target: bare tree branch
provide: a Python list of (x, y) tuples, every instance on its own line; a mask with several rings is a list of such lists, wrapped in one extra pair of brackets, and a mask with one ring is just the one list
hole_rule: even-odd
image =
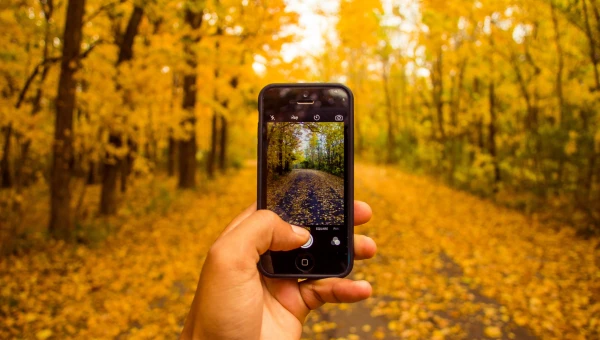
[[(62, 57), (53, 57), (45, 60), (37, 64), (34, 68), (32, 72), (27, 79), (24, 85), (19, 94), (18, 99), (15, 105), (16, 110), (20, 108), (25, 98), (27, 92), (32, 83), (40, 72), (43, 67), (48, 64), (54, 64), (62, 60)], [(103, 41), (100, 39), (95, 42), (88, 47), (81, 55), (80, 59), (83, 59), (87, 57), (97, 45), (101, 44)]]
[(115, 0), (117, 1), (110, 2), (101, 6), (95, 11), (91, 13), (85, 18), (84, 19), (84, 25), (89, 22), (93, 20), (95, 17), (99, 15), (103, 12), (117, 5), (118, 4), (124, 2), (121, 0)]

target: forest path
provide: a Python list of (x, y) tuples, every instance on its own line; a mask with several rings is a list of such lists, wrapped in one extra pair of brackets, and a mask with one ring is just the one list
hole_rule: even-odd
[(343, 224), (344, 209), (343, 202), (343, 179), (332, 175), (322, 171), (310, 169), (293, 169), (290, 173), (284, 176), (290, 177), (282, 181), (288, 184), (287, 189), (273, 210), (277, 212), (283, 218), (291, 223), (299, 225)]
[[(309, 339), (367, 339), (394, 338), (419, 339), (530, 339), (532, 334), (544, 339), (599, 339), (600, 279), (598, 240), (581, 240), (569, 229), (554, 231), (516, 212), (498, 207), (490, 202), (446, 187), (426, 178), (406, 174), (394, 168), (360, 164), (355, 167), (356, 199), (367, 201), (375, 211), (372, 221), (356, 228), (356, 232), (370, 235), (378, 244), (378, 254), (373, 260), (356, 262), (352, 277), (370, 281), (374, 287), (373, 298), (359, 304), (328, 305), (309, 315), (304, 334)], [(118, 213), (124, 223), (108, 239), (96, 246), (71, 246), (60, 242), (50, 243), (47, 248), (0, 260), (0, 338), (115, 339), (147, 339), (176, 338), (193, 297), (199, 273), (207, 251), (227, 223), (256, 198), (256, 168), (248, 167), (202, 184), (198, 190), (180, 192), (164, 214), (152, 211), (138, 214), (134, 211), (123, 210)]]
[(373, 260), (356, 262), (352, 275), (353, 279), (367, 279), (375, 288), (372, 298), (360, 304), (330, 305), (310, 315), (303, 332), (306, 339), (517, 339), (585, 339), (600, 338), (600, 249), (598, 240), (583, 240), (575, 236), (571, 228), (555, 230), (518, 212), (500, 207), (491, 202), (447, 187), (430, 179), (401, 172), (397, 168), (357, 164), (355, 168), (355, 198), (369, 203), (373, 209), (373, 219), (367, 225), (356, 227), (356, 232), (371, 236), (378, 243), (378, 253)]

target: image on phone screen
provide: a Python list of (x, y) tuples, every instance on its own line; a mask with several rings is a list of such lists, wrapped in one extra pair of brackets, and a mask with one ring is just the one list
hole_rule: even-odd
[(342, 122), (326, 122), (322, 123), (306, 122), (275, 122), (268, 124), (267, 183), (267, 208), (275, 212), (283, 219), (292, 224), (301, 226), (332, 225), (343, 225), (344, 221), (344, 127)]

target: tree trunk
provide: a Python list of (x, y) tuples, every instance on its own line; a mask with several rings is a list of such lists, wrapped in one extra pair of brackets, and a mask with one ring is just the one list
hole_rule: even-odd
[[(219, 142), (220, 142), (219, 153), (219, 170), (224, 171), (227, 166), (227, 149), (228, 127), (228, 123), (227, 118), (223, 115), (221, 115), (221, 120), (220, 124), (221, 126)], [(229, 83), (232, 89), (236, 89), (238, 85), (238, 76), (233, 76)], [(224, 110), (228, 110), (229, 100), (223, 100), (222, 105)]]
[(27, 139), (21, 145), (21, 151), (20, 156), (16, 164), (15, 169), (15, 178), (17, 190), (20, 190), (22, 186), (27, 184), (31, 178), (31, 173), (25, 175), (24, 170), (28, 161), (29, 156), (29, 152), (31, 144), (31, 140)]
[(434, 70), (431, 74), (433, 86), (433, 99), (437, 116), (437, 120), (439, 132), (442, 139), (446, 138), (445, 137), (444, 120), (443, 110), (444, 106), (443, 95), (444, 91), (443, 74), (443, 53), (440, 47), (434, 66)]
[(562, 46), (560, 39), (560, 32), (557, 14), (556, 13), (556, 8), (554, 2), (550, 2), (552, 19), (553, 23), (554, 33), (554, 37), (556, 48), (557, 55), (558, 59), (558, 67), (556, 77), (555, 89), (559, 104), (559, 125), (563, 127), (565, 118), (564, 115), (564, 104), (563, 83), (564, 61), (564, 54)]
[[(104, 165), (101, 196), (100, 213), (106, 215), (110, 215), (116, 213), (116, 191), (118, 172), (123, 169), (125, 163), (127, 163), (127, 159), (120, 159), (113, 155), (107, 155), (108, 159)], [(117, 69), (122, 62), (130, 61), (133, 57), (133, 44), (139, 28), (143, 14), (143, 8), (136, 5), (130, 17), (124, 34), (120, 44), (118, 58), (116, 64)], [(117, 148), (121, 146), (123, 141), (123, 136), (110, 133), (109, 142), (113, 148)], [(125, 192), (126, 186), (126, 181), (127, 171), (121, 171), (122, 178), (121, 183), (121, 191)], [(125, 104), (129, 103), (128, 96), (124, 95), (122, 100)], [(130, 149), (126, 157), (128, 157), (132, 151)], [(120, 89), (119, 83), (116, 89)]]
[(489, 150), (491, 157), (492, 155), (494, 170), (494, 193), (498, 192), (498, 185), (501, 179), (497, 153), (497, 147), (495, 138), (496, 134), (496, 120), (495, 85), (492, 79), (489, 85), (489, 106), (490, 120), (488, 138), (489, 136)]
[(179, 178), (178, 187), (184, 189), (191, 188), (195, 187), (195, 183), (196, 161), (195, 156), (197, 151), (196, 140), (195, 132), (192, 132), (190, 137), (186, 140), (179, 141)]
[(215, 167), (217, 151), (218, 137), (218, 118), (215, 112), (212, 117), (211, 124), (211, 140), (210, 147), (207, 164), (207, 173), (209, 178), (214, 178)]
[(219, 153), (219, 170), (223, 172), (226, 168), (227, 140), (227, 120), (225, 116), (221, 115), (220, 119), (221, 123), (220, 136), (219, 140), (220, 144)]
[(167, 164), (168, 176), (171, 177), (175, 175), (175, 166), (176, 162), (175, 162), (177, 154), (177, 149), (178, 145), (176, 140), (171, 136), (169, 136), (168, 143), (168, 149)]
[[(497, 146), (495, 137), (496, 135), (496, 108), (495, 85), (495, 77), (494, 79), (495, 66), (493, 54), (490, 54), (489, 65), (490, 69), (489, 76), (490, 79), (488, 95), (490, 119), (488, 134), (489, 153), (491, 155), (494, 168), (494, 179), (493, 192), (496, 193), (498, 192), (499, 183), (501, 179), (497, 151)], [(490, 45), (493, 51), (495, 46), (495, 42), (491, 33), (490, 35)]]
[(590, 21), (588, 15), (587, 2), (586, 0), (582, 0), (582, 6), (584, 18), (586, 36), (587, 36), (590, 51), (589, 52), (590, 59), (592, 63), (594, 73), (595, 87), (594, 91), (600, 91), (600, 76), (598, 68), (599, 59), (596, 53), (596, 46), (594, 36), (591, 30)]
[[(190, 126), (189, 130), (190, 136), (186, 139), (179, 141), (179, 181), (178, 186), (183, 189), (195, 187), (196, 157), (197, 148), (196, 141), (195, 124), (196, 120), (194, 114), (194, 110), (196, 102), (196, 84), (197, 78), (196, 73), (184, 76), (184, 99), (183, 108), (188, 111), (188, 116), (182, 123)], [(194, 66), (196, 63), (194, 60), (193, 62)], [(189, 63), (193, 61), (188, 61)]]
[[(558, 125), (561, 129), (565, 129), (566, 125), (565, 109), (565, 105), (563, 87), (564, 59), (564, 54), (560, 38), (560, 30), (558, 18), (556, 11), (556, 4), (551, 1), (550, 3), (551, 13), (554, 31), (554, 37), (556, 48), (558, 63), (555, 85), (555, 90), (558, 101), (558, 108), (559, 112)], [(556, 190), (557, 194), (559, 192), (563, 181), (566, 157), (563, 149), (559, 154), (558, 176)]]
[[(101, 215), (111, 215), (117, 212), (117, 202), (116, 198), (117, 190), (117, 182), (118, 172), (122, 164), (122, 160), (115, 156), (109, 156), (109, 159), (105, 160), (103, 168), (102, 187), (100, 205), (99, 211)], [(121, 147), (122, 141), (120, 136), (112, 134), (109, 137), (109, 143), (117, 148)]]
[[(192, 71), (184, 76), (183, 88), (184, 94), (182, 107), (187, 113), (187, 117), (180, 123), (189, 127), (190, 137), (179, 142), (179, 181), (178, 186), (183, 189), (195, 187), (196, 157), (197, 148), (196, 141), (196, 132), (195, 125), (196, 121), (195, 114), (197, 86), (197, 56), (191, 44), (197, 44), (200, 40), (199, 32), (194, 32), (195, 38), (187, 34), (184, 38), (184, 51), (187, 59), (186, 63)], [(202, 24), (203, 16), (203, 9), (192, 10), (191, 8), (187, 8), (185, 12), (185, 20), (192, 30), (198, 30)]]
[(12, 187), (12, 179), (10, 167), (10, 153), (11, 149), (12, 129), (12, 123), (9, 123), (5, 130), (5, 143), (4, 143), (2, 159), (0, 161), (1, 176), (1, 180), (0, 187), (4, 188), (8, 188)]
[(129, 174), (130, 162), (132, 161), (129, 152), (122, 161), (119, 169), (120, 179), (120, 189), (121, 193), (125, 193), (127, 190), (127, 182)]
[(384, 90), (385, 104), (385, 112), (387, 123), (387, 163), (391, 164), (395, 162), (395, 146), (396, 148), (395, 133), (394, 110), (391, 97), (389, 86), (389, 78), (387, 69), (389, 65), (388, 61), (386, 58), (383, 62), (383, 66), (382, 77)]
[(86, 182), (88, 185), (92, 185), (97, 183), (98, 179), (98, 167), (96, 163), (97, 162), (91, 161), (89, 164), (88, 174)]
[(138, 147), (136, 143), (130, 137), (127, 142), (128, 146), (128, 154), (124, 157), (120, 171), (121, 178), (121, 192), (124, 193), (127, 191), (129, 174), (131, 174), (133, 167), (133, 163), (135, 158), (134, 156), (137, 152)]
[(281, 175), (283, 174), (283, 139), (284, 131), (280, 131), (280, 134), (278, 140), (278, 164), (276, 169), (278, 174)]
[(70, 183), (72, 175), (73, 149), (72, 139), (73, 133), (73, 115), (75, 107), (76, 93), (76, 81), (74, 76), (79, 66), (80, 50), (82, 34), (82, 25), (85, 8), (85, 0), (69, 0), (66, 14), (60, 75), (59, 79), (58, 92), (56, 99), (56, 115), (53, 151), (53, 161), (51, 173), (50, 189), (51, 193), (50, 201), (51, 206), (49, 228), (50, 233), (54, 238), (70, 240), (73, 236), (73, 226), (70, 206), (71, 198)]
[(453, 95), (452, 96), (450, 111), (451, 111), (451, 123), (453, 128), (457, 128), (458, 124), (458, 116), (460, 112), (461, 97), (462, 95), (464, 84), (464, 76), (466, 68), (468, 62), (468, 58), (463, 58), (460, 63), (458, 74), (456, 82), (456, 86), (453, 86), (452, 91)]

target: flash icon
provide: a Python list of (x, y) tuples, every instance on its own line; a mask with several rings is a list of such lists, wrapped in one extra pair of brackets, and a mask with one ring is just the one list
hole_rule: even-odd
[(275, 116), (274, 115), (270, 115), (270, 118), (272, 121), (275, 120)]

